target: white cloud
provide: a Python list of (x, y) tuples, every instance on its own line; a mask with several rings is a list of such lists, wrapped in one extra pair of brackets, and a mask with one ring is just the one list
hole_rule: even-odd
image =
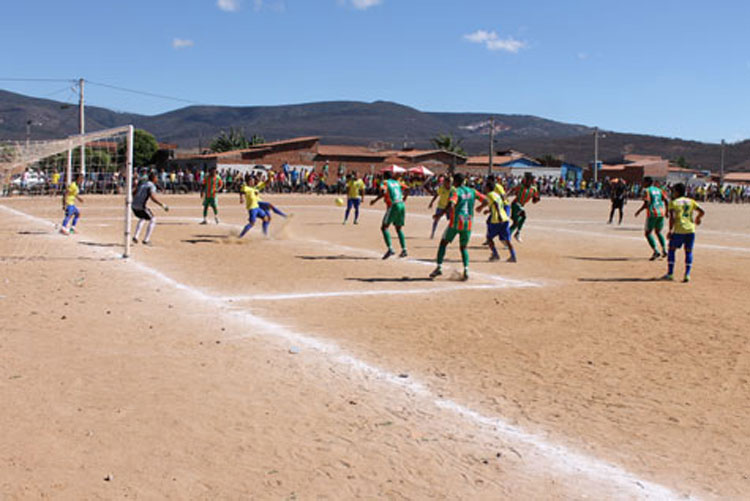
[(486, 31), (481, 29), (469, 34), (464, 35), (464, 39), (472, 43), (484, 44), (487, 49), (493, 51), (503, 51), (513, 53), (517, 53), (522, 49), (527, 48), (527, 43), (523, 41), (514, 39), (513, 37), (509, 37), (501, 39), (495, 31)]
[(577, 54), (577, 58), (580, 60), (585, 60), (589, 58), (589, 54), (585, 52), (580, 52)]
[(234, 12), (239, 10), (240, 6), (240, 0), (217, 0), (217, 6), (222, 10), (228, 12)]
[(186, 39), (174, 38), (172, 42), (172, 47), (175, 49), (181, 49), (188, 48), (194, 46), (194, 41), (192, 40)]
[(358, 10), (365, 10), (383, 3), (383, 0), (338, 0), (338, 4), (342, 6), (350, 6)]

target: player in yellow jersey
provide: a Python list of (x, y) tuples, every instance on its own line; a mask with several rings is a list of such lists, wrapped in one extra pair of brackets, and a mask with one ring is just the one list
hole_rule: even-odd
[(345, 212), (345, 217), (343, 223), (345, 225), (348, 219), (351, 210), (353, 207), (355, 212), (353, 225), (358, 223), (360, 204), (364, 201), (365, 193), (365, 183), (360, 179), (355, 171), (354, 173), (349, 174), (346, 185), (347, 197), (347, 206)]
[[(79, 196), (80, 190), (79, 186), (83, 184), (84, 179), (82, 174), (78, 174), (73, 182), (69, 185), (67, 187), (63, 194), (62, 203), (62, 207), (65, 215), (61, 225), (60, 232), (64, 234), (75, 233), (75, 228), (80, 216), (80, 212), (76, 206), (76, 201), (82, 203), (85, 201)], [(72, 216), (72, 222), (69, 230), (67, 226), (71, 218)]]
[(255, 180), (249, 173), (245, 175), (245, 183), (242, 187), (240, 193), (240, 203), (244, 202), (248, 211), (248, 221), (238, 237), (242, 238), (254, 225), (257, 219), (263, 220), (262, 226), (264, 235), (267, 235), (270, 219), (268, 215), (259, 205), (259, 192), (255, 185)]
[(433, 239), (440, 219), (443, 215), (450, 222), (450, 214), (448, 214), (447, 209), (449, 205), (449, 200), (451, 195), (454, 190), (452, 186), (452, 180), (450, 176), (447, 175), (442, 178), (442, 181), (429, 204), (428, 208), (431, 209), (436, 200), (438, 202), (436, 211), (434, 212), (431, 234), (430, 238)]
[(493, 238), (497, 237), (508, 247), (510, 254), (509, 262), (517, 262), (515, 250), (511, 241), (510, 224), (510, 219), (506, 210), (506, 203), (497, 190), (494, 179), (488, 178), (485, 187), (489, 204), (489, 210), (484, 212), (489, 215), (487, 222), (487, 232), (486, 239), (492, 253), (489, 261), (498, 261), (500, 257), (494, 244)]
[(695, 232), (696, 226), (700, 225), (705, 212), (694, 200), (685, 196), (686, 188), (683, 183), (679, 183), (673, 187), (672, 200), (669, 204), (669, 229), (668, 272), (663, 278), (667, 280), (673, 280), (676, 250), (684, 246), (685, 250), (685, 269), (684, 282), (689, 282), (693, 259), (693, 250), (695, 239)]

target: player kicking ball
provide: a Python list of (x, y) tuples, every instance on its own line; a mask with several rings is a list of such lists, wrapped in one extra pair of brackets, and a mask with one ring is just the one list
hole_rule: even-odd
[[(71, 233), (75, 233), (75, 228), (80, 216), (80, 212), (75, 205), (76, 201), (83, 203), (83, 199), (79, 195), (80, 190), (79, 186), (82, 185), (84, 179), (82, 174), (78, 174), (75, 181), (68, 186), (63, 195), (62, 206), (64, 213), (64, 218), (60, 230), (61, 233), (66, 235)], [(70, 229), (66, 227), (72, 217)]]
[[(428, 276), (433, 279), (442, 275), (442, 265), (448, 244), (458, 235), (464, 271), (462, 278), (465, 282), (469, 277), (469, 255), (467, 247), (470, 241), (472, 224), (476, 200), (480, 200), (481, 204), (477, 210), (481, 211), (488, 204), (485, 196), (473, 188), (464, 186), (464, 176), (460, 173), (454, 175), (453, 182), (454, 190), (450, 197), (447, 209), (450, 214), (450, 222), (443, 234), (437, 254), (437, 268)], [(435, 219), (441, 217), (436, 215)]]
[(245, 174), (245, 183), (242, 187), (240, 193), (240, 203), (245, 203), (248, 214), (248, 222), (239, 235), (241, 239), (253, 227), (258, 218), (262, 220), (262, 227), (264, 235), (268, 236), (268, 229), (270, 222), (270, 218), (266, 212), (259, 207), (259, 192), (255, 185), (255, 179), (249, 174)]
[(696, 226), (700, 225), (705, 212), (696, 201), (685, 196), (686, 188), (683, 183), (677, 183), (673, 189), (673, 199), (669, 204), (669, 233), (668, 270), (663, 279), (672, 282), (677, 248), (685, 247), (685, 273), (683, 282), (689, 282), (692, 268)]
[(168, 206), (159, 201), (155, 195), (157, 188), (156, 189), (157, 176), (156, 172), (151, 172), (147, 180), (142, 182), (134, 189), (134, 193), (132, 205), (132, 210), (138, 220), (132, 242), (137, 245), (143, 225), (148, 222), (145, 238), (142, 243), (145, 245), (151, 245), (151, 237), (156, 225), (156, 219), (150, 209), (147, 208), (147, 202), (151, 200), (162, 208), (165, 212), (169, 210)]
[(405, 202), (408, 197), (408, 186), (401, 181), (393, 179), (392, 173), (387, 171), (384, 174), (384, 180), (380, 188), (380, 193), (369, 205), (373, 205), (382, 198), (385, 198), (387, 208), (382, 221), (381, 230), (383, 237), (388, 249), (382, 259), (387, 259), (394, 255), (389, 227), (392, 223), (395, 226), (399, 241), (402, 251), (399, 257), (407, 257), (405, 236), (402, 229), (405, 223)]

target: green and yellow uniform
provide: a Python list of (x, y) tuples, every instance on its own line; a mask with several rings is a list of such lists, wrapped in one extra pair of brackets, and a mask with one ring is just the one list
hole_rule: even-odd
[(259, 191), (255, 187), (251, 187), (244, 183), (241, 189), (241, 193), (243, 193), (245, 200), (246, 208), (248, 211), (260, 208), (259, 207), (259, 202), (260, 198)]
[(674, 223), (673, 228), (673, 233), (678, 234), (688, 234), (695, 233), (694, 211), (701, 206), (694, 200), (687, 197), (681, 197), (669, 203), (669, 209), (673, 216)]
[(437, 204), (437, 209), (445, 209), (448, 205), (450, 197), (454, 190), (454, 187), (446, 187), (441, 184), (437, 190), (438, 199)]
[(216, 175), (205, 177), (203, 185), (203, 216), (205, 220), (209, 206), (211, 207), (215, 215), (218, 213), (217, 200), (217, 194), (223, 188), (223, 183), (220, 177)]
[(365, 188), (364, 182), (360, 179), (352, 179), (347, 182), (346, 188), (348, 198), (352, 199), (357, 198), (361, 198), (361, 192), (364, 192)]
[(503, 223), (509, 221), (509, 217), (505, 209), (505, 202), (501, 195), (497, 191), (493, 191), (488, 194), (488, 198), (490, 199), (490, 208), (491, 212), (489, 220), (491, 224)]
[(79, 188), (76, 182), (72, 182), (68, 187), (66, 191), (65, 198), (65, 207), (74, 206), (77, 198), (79, 194)]

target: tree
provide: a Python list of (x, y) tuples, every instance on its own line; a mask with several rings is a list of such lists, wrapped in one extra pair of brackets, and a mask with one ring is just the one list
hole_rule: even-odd
[(690, 166), (687, 161), (683, 156), (679, 156), (676, 160), (675, 162), (679, 167), (687, 169), (691, 167)]
[(463, 156), (467, 156), (467, 154), (460, 144), (464, 141), (462, 139), (456, 140), (452, 134), (438, 134), (437, 136), (431, 139), (431, 141), (436, 148), (445, 151), (451, 152)]
[(214, 138), (210, 146), (210, 150), (217, 153), (242, 149), (245, 149), (254, 144), (261, 144), (264, 142), (263, 138), (255, 135), (252, 138), (252, 142), (245, 137), (243, 128), (236, 130), (231, 126), (228, 132), (222, 130), (218, 136)]
[[(142, 129), (135, 129), (133, 143), (133, 156), (134, 168), (152, 165), (154, 162), (154, 157), (158, 150), (158, 142), (152, 134)], [(125, 143), (123, 142), (118, 148), (118, 157), (124, 160), (125, 156)]]

